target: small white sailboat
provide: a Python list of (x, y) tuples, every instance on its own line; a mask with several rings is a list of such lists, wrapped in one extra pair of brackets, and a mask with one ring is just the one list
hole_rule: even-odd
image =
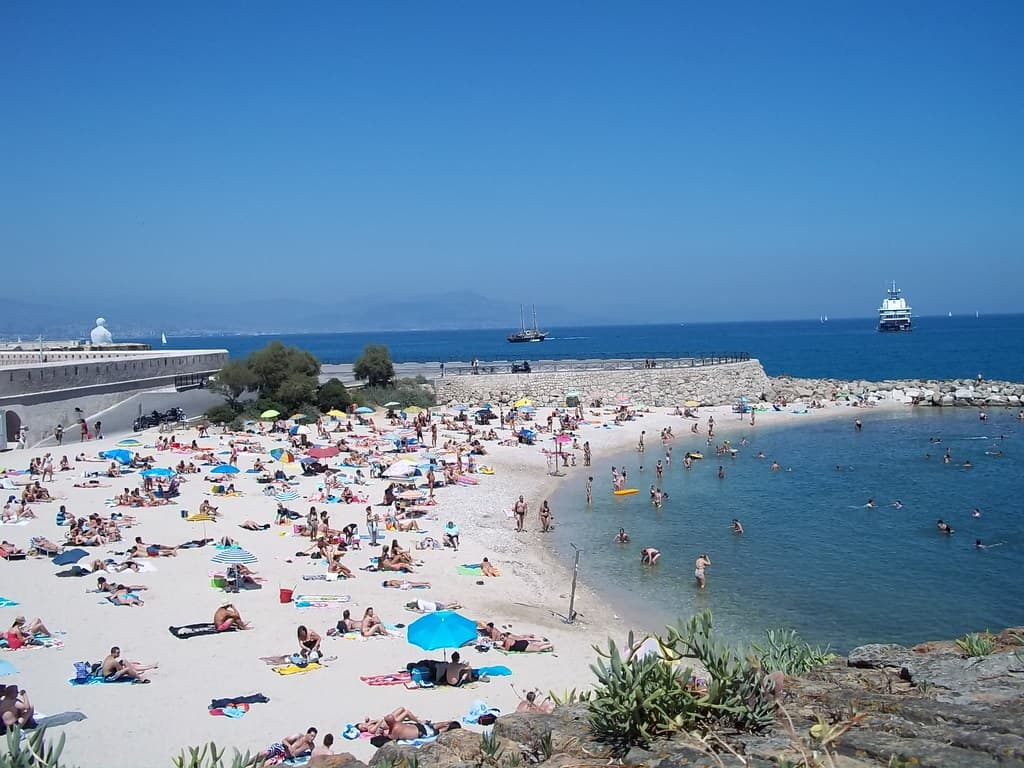
[(952, 318), (953, 316), (953, 314), (950, 310), (948, 313), (948, 318)]
[(167, 338), (164, 332), (161, 335), (161, 341), (163, 345), (167, 345)]

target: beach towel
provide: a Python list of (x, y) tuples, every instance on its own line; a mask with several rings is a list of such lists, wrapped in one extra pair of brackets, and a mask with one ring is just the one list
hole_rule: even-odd
[(68, 711), (51, 715), (42, 715), (37, 711), (34, 716), (38, 728), (47, 728), (65, 725), (87, 719), (87, 717), (84, 713), (77, 711)]
[(177, 626), (171, 626), (168, 628), (171, 634), (180, 639), (189, 639), (193, 637), (215, 634), (222, 634), (237, 631), (233, 628), (220, 633), (212, 622), (205, 622), (196, 624)]
[(488, 667), (481, 667), (473, 671), (475, 671), (479, 676), (497, 677), (495, 676), (509, 676), (513, 673), (507, 666), (490, 666)]
[(368, 685), (376, 687), (398, 685), (403, 685), (412, 681), (412, 676), (410, 672), (396, 672), (396, 673), (376, 675), (372, 676), (361, 676), (359, 679)]
[(89, 554), (86, 550), (79, 548), (68, 550), (51, 558), (51, 562), (58, 566), (71, 565), (78, 562)]
[(331, 595), (298, 595), (293, 597), (296, 608), (330, 608), (342, 603), (348, 603), (351, 599), (351, 595)]
[(460, 565), (455, 567), (458, 575), (469, 576), (481, 576), (481, 570), (479, 565)]
[(12, 664), (4, 660), (0, 660), (0, 677), (5, 676), (16, 674), (18, 673), (17, 668)]
[(97, 675), (91, 675), (85, 678), (73, 678), (68, 680), (69, 684), (75, 686), (109, 684), (132, 683), (132, 679), (126, 676), (113, 680), (109, 680), (101, 674)]
[(14, 607), (19, 605), (18, 601), (11, 600), (6, 598), (0, 597), (0, 607)]
[(235, 719), (242, 717), (249, 711), (249, 704), (243, 704), (231, 705), (219, 708), (212, 708), (208, 709), (208, 713), (212, 716), (223, 716)]
[(12, 521), (3, 521), (0, 525), (12, 527), (17, 527), (24, 526), (28, 525), (31, 521), (30, 519), (19, 519)]
[(270, 668), (276, 673), (280, 675), (289, 675), (302, 674), (316, 670), (323, 669), (322, 665), (316, 662), (312, 662), (304, 666), (301, 666), (290, 663), (286, 665), (277, 666)]
[(270, 703), (270, 699), (261, 693), (230, 698), (212, 699), (209, 707), (210, 709), (240, 704)]

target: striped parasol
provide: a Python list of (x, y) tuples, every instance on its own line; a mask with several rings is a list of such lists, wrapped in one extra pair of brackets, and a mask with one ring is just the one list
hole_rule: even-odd
[(276, 494), (275, 499), (282, 502), (290, 501), (298, 499), (300, 494), (295, 491), (289, 490), (287, 491), (282, 491)]
[(211, 563), (226, 564), (253, 564), (258, 562), (258, 558), (249, 551), (239, 548), (231, 548), (219, 551), (211, 558)]
[(270, 456), (276, 460), (283, 463), (291, 463), (295, 461), (295, 457), (293, 453), (287, 449), (277, 448), (270, 451)]

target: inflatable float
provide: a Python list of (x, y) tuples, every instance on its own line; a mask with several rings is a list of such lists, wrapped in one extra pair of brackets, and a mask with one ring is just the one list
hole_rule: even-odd
[(700, 460), (704, 458), (703, 454), (699, 452), (689, 452), (685, 454), (685, 457), (694, 460)]
[(638, 488), (629, 488), (627, 489), (622, 489), (613, 491), (613, 494), (619, 496), (630, 495), (638, 493)]
[(490, 467), (485, 466), (479, 468), (478, 472), (482, 474), (491, 475), (495, 474), (495, 470)]

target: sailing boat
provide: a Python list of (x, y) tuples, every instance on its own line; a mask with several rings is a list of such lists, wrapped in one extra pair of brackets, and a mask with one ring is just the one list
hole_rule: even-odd
[(167, 345), (167, 338), (164, 332), (161, 335), (161, 341), (163, 345)]
[(511, 343), (538, 342), (544, 341), (548, 335), (548, 332), (539, 330), (537, 324), (535, 304), (532, 309), (533, 319), (533, 327), (528, 329), (525, 325), (525, 320), (523, 307), (521, 304), (521, 330), (507, 336), (507, 340)]

